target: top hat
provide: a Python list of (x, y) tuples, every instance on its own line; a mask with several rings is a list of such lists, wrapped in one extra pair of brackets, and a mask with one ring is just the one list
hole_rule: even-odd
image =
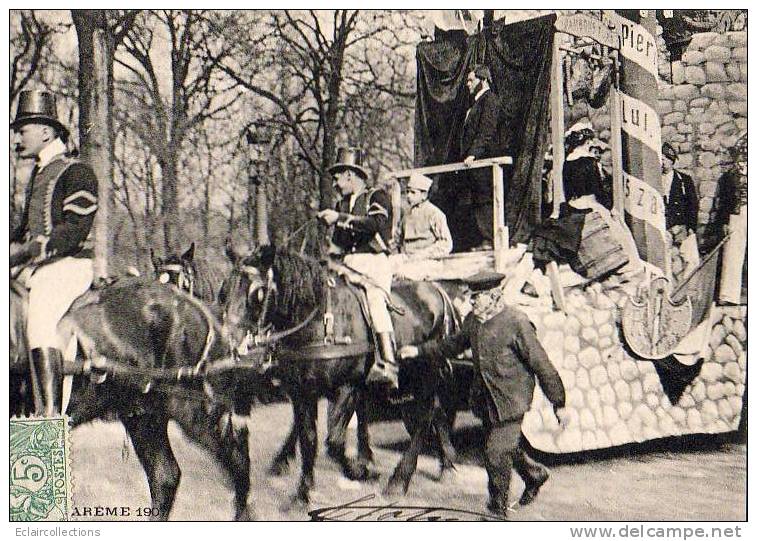
[(362, 150), (356, 147), (343, 147), (338, 149), (337, 153), (336, 162), (328, 169), (329, 173), (335, 174), (345, 170), (351, 170), (356, 172), (359, 176), (365, 180), (369, 177), (367, 170), (362, 167)]
[(412, 173), (407, 185), (407, 190), (417, 190), (427, 192), (429, 191), (433, 183), (433, 180), (426, 176), (418, 173)]
[(463, 280), (474, 293), (491, 289), (499, 285), (505, 276), (504, 274), (486, 270), (477, 273)]
[(49, 125), (57, 129), (62, 139), (67, 139), (69, 132), (67, 128), (58, 120), (57, 115), (56, 96), (48, 91), (30, 90), (25, 90), (20, 93), (15, 120), (11, 123), (10, 128), (17, 131), (21, 126), (32, 123)]

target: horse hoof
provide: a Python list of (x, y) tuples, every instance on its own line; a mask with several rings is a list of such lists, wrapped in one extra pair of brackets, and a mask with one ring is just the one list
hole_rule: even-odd
[(289, 464), (286, 460), (281, 462), (275, 462), (269, 467), (268, 471), (268, 475), (277, 477), (282, 476), (288, 473), (289, 469)]
[(384, 495), (389, 496), (400, 496), (406, 494), (408, 489), (408, 486), (398, 481), (390, 480), (383, 492)]
[(235, 513), (234, 521), (254, 521), (255, 517), (254, 512), (246, 505), (244, 508), (237, 510), (236, 515)]
[(457, 480), (458, 474), (457, 470), (454, 468), (445, 468), (441, 470), (441, 471), (437, 479), (438, 483), (447, 485), (451, 484), (455, 484)]

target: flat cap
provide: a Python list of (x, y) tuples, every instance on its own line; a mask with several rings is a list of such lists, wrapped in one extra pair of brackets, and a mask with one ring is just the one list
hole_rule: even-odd
[(505, 277), (504, 274), (486, 270), (484, 270), (464, 279), (464, 281), (472, 291), (483, 291), (491, 289), (499, 285)]

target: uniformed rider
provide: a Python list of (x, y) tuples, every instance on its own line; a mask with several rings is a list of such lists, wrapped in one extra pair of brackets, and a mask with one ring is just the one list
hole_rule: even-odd
[(97, 179), (90, 167), (71, 157), (66, 148), (70, 131), (58, 120), (55, 95), (45, 91), (30, 90), (21, 92), (15, 120), (10, 126), (16, 135), (15, 151), (20, 159), (34, 159), (35, 163), (27, 189), (25, 206), (20, 224), (11, 237), (11, 267), (17, 269), (17, 278), (29, 289), (29, 303), (27, 329), (33, 387), (41, 400), (43, 410), (36, 413), (47, 417), (62, 414), (62, 347), (57, 332), (57, 325), (75, 299), (89, 289), (93, 279), (93, 252), (90, 235), (97, 206)]
[(357, 147), (338, 149), (336, 162), (328, 171), (334, 175), (334, 185), (341, 197), (335, 209), (327, 209), (319, 212), (318, 217), (326, 223), (335, 226), (331, 241), (343, 260), (344, 265), (366, 276), (367, 280), (363, 283), (366, 293), (368, 308), (378, 343), (380, 359), (375, 362), (368, 375), (367, 382), (385, 384), (394, 389), (398, 389), (398, 367), (395, 359), (393, 326), (387, 305), (387, 298), (390, 294), (393, 275), (388, 256), (391, 236), (392, 210), (389, 195), (379, 187), (367, 187), (368, 172), (362, 165), (362, 152)]

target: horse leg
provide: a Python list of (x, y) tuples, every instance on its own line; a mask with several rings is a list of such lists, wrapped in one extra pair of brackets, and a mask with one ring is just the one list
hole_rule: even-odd
[(159, 514), (150, 516), (150, 520), (167, 520), (174, 502), (181, 475), (180, 469), (171, 449), (167, 431), (168, 418), (162, 415), (146, 414), (129, 417), (125, 417), (122, 421), (129, 435), (137, 455), (146, 474), (151, 495), (152, 502), (151, 507), (159, 509)]
[(358, 460), (367, 466), (368, 464), (372, 463), (374, 459), (370, 441), (370, 436), (368, 428), (367, 403), (368, 399), (365, 392), (361, 392), (356, 408), (357, 420), (357, 442)]
[[(369, 446), (366, 454), (365, 447), (369, 444), (364, 411), (360, 410), (363, 401), (358, 390), (354, 386), (345, 385), (338, 388), (334, 400), (329, 403), (329, 413), (327, 421), (328, 431), (326, 443), (328, 455), (340, 465), (345, 476), (352, 480), (364, 480), (377, 477), (368, 470), (367, 464), (370, 460), (363, 460), (362, 456), (372, 454)], [(346, 434), (348, 425), (356, 409), (358, 413), (358, 438), (359, 460), (346, 457)]]
[(433, 415), (433, 402), (429, 401), (427, 407), (422, 409), (422, 417), (411, 437), (411, 441), (408, 449), (404, 452), (400, 461), (396, 467), (384, 491), (387, 495), (397, 495), (406, 493), (408, 489), (411, 478), (417, 467), (417, 460), (424, 443), (427, 434), (431, 426)]
[(432, 426), (434, 434), (435, 444), (440, 464), (440, 472), (439, 481), (446, 481), (455, 471), (454, 462), (456, 453), (451, 441), (451, 427), (447, 416), (441, 405), (437, 394), (434, 399)]
[(299, 434), (300, 448), (302, 460), (301, 475), (295, 499), (299, 502), (306, 504), (310, 501), (310, 491), (314, 485), (314, 468), (317, 451), (317, 397), (310, 395), (298, 398), (295, 402), (295, 416), (299, 418)]
[(290, 461), (295, 458), (296, 450), (296, 445), (298, 440), (299, 428), (297, 425), (297, 416), (294, 415), (292, 426), (288, 435), (284, 443), (274, 458), (268, 470), (269, 475), (278, 476), (284, 475), (288, 471)]
[(235, 424), (233, 415), (227, 408), (217, 405), (205, 406), (207, 404), (184, 401), (171, 409), (172, 416), (179, 424), (186, 435), (206, 449), (218, 460), (234, 489), (234, 521), (254, 520), (254, 512), (247, 502), (250, 488), (249, 430), (246, 425)]

